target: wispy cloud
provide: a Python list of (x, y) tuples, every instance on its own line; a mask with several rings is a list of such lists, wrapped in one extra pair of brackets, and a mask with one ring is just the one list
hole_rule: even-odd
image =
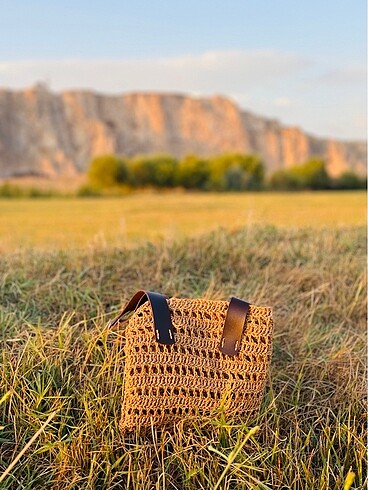
[(37, 80), (45, 80), (56, 90), (74, 87), (90, 87), (100, 91), (117, 92), (128, 90), (149, 90), (233, 92), (246, 90), (260, 84), (268, 85), (274, 80), (289, 76), (304, 69), (308, 61), (292, 53), (286, 53), (269, 50), (261, 51), (216, 51), (195, 55), (150, 59), (74, 59), (52, 60), (35, 60), (8, 62), (0, 62), (1, 85), (8, 85), (19, 87), (32, 84)]
[(45, 82), (54, 90), (74, 89), (83, 88), (109, 93), (118, 93), (132, 91), (154, 91), (181, 92), (198, 95), (223, 94), (232, 98), (245, 108), (272, 117), (276, 117), (287, 123), (300, 126), (315, 134), (346, 138), (365, 138), (365, 67), (360, 65), (342, 66), (304, 57), (292, 52), (272, 50), (222, 50), (164, 58), (134, 59), (85, 59), (31, 60), (8, 62), (0, 62), (0, 87), (23, 88), (39, 81)]
[(293, 101), (288, 97), (283, 96), (285, 97), (277, 97), (273, 102), (276, 107), (289, 107), (293, 105)]
[(354, 84), (365, 84), (367, 79), (367, 66), (362, 64), (352, 64), (328, 70), (319, 77), (319, 81), (329, 84), (349, 85)]

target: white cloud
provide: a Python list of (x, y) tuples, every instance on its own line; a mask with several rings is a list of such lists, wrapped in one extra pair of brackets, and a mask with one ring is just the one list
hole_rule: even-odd
[(155, 90), (213, 92), (229, 92), (249, 90), (258, 85), (269, 85), (274, 80), (286, 77), (301, 71), (308, 62), (295, 54), (266, 50), (262, 51), (217, 51), (169, 58), (112, 60), (100, 59), (31, 60), (0, 63), (1, 86), (22, 87), (31, 85), (40, 80), (46, 81), (56, 90), (78, 87), (89, 88), (105, 92), (119, 92), (129, 90)]
[(292, 104), (293, 106), (293, 101), (288, 97), (284, 97), (286, 96), (282, 97), (279, 97), (275, 98), (273, 102), (276, 107), (290, 107)]
[(165, 58), (145, 59), (77, 59), (8, 61), (0, 63), (0, 87), (23, 88), (41, 81), (45, 82), (54, 90), (74, 89), (83, 88), (109, 93), (117, 93), (133, 91), (155, 91), (180, 92), (201, 95), (222, 94), (234, 99), (244, 108), (271, 117), (279, 118), (285, 123), (299, 126), (315, 134), (344, 138), (365, 138), (365, 68), (360, 65), (342, 66), (326, 66), (323, 61), (308, 59), (291, 52), (282, 52), (274, 50), (234, 50), (230, 51), (216, 51)]
[(329, 84), (342, 85), (361, 84), (365, 84), (367, 80), (367, 69), (366, 65), (360, 64), (354, 64), (350, 65), (339, 67), (329, 70), (322, 74), (319, 79), (321, 82)]

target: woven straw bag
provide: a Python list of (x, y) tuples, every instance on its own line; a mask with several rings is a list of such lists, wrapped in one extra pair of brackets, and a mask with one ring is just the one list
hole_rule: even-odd
[[(160, 294), (147, 291), (138, 291), (112, 322), (110, 326), (126, 322), (125, 366), (122, 411), (120, 427), (123, 431), (145, 427), (171, 424), (186, 415), (209, 414), (223, 406), (228, 415), (239, 416), (255, 416), (259, 411), (271, 355), (273, 322), (271, 308), (256, 306), (233, 297), (229, 302), (216, 300), (167, 298)], [(126, 319), (128, 312), (132, 314)]]

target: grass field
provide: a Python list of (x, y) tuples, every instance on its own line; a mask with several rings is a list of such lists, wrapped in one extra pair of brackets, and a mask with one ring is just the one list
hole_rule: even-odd
[[(0, 416), (0, 489), (96, 489), (169, 490), (362, 489), (367, 487), (367, 392), (365, 380), (366, 357), (365, 194), (353, 193), (253, 194), (242, 195), (160, 194), (131, 195), (120, 199), (64, 199), (0, 201)], [(256, 420), (233, 420), (221, 413), (181, 423), (169, 430), (121, 436), (118, 426), (124, 377), (124, 330), (114, 330), (105, 325), (132, 293), (143, 287), (176, 296), (226, 299), (232, 294), (257, 304), (272, 306), (275, 325), (272, 361), (260, 413)], [(221, 223), (224, 228), (210, 231)]]
[(169, 193), (139, 193), (120, 198), (110, 199), (42, 199), (0, 200), (0, 252), (12, 251), (18, 248), (36, 247), (44, 249), (84, 247), (89, 246), (131, 246), (149, 240), (156, 242), (160, 240), (172, 240), (189, 234), (193, 235), (211, 230), (220, 225), (231, 230), (245, 226), (252, 226), (256, 224), (271, 224), (284, 227), (364, 225), (365, 221), (365, 192), (248, 193), (234, 194)]

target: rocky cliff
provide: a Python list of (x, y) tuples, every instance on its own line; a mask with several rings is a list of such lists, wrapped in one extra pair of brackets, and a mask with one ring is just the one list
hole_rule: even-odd
[(102, 95), (87, 91), (70, 91), (56, 94), (39, 85), (31, 89), (20, 91), (0, 89), (0, 178), (29, 175), (55, 177), (74, 176), (85, 171), (91, 158), (96, 155), (110, 153), (129, 155), (151, 153), (169, 153), (179, 157), (189, 153), (205, 155), (233, 152), (258, 153), (269, 170), (285, 167), (300, 163), (313, 156), (323, 156), (331, 174), (336, 175), (349, 168), (361, 174), (365, 174), (366, 142), (343, 142), (319, 138), (306, 134), (298, 128), (282, 126), (279, 122), (241, 111), (233, 102), (223, 97), (197, 98), (182, 95), (139, 93), (112, 96)]

